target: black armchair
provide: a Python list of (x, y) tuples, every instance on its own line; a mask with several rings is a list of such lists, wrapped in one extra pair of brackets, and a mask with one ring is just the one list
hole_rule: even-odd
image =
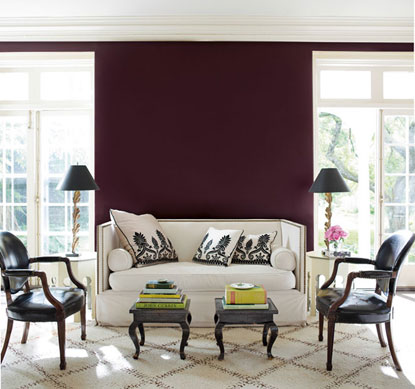
[[(0, 232), (0, 264), (3, 283), (7, 301), (7, 311), (8, 323), (3, 348), (1, 354), (1, 361), (3, 361), (8, 345), (13, 326), (14, 320), (25, 322), (25, 327), (21, 343), (26, 343), (29, 330), (30, 322), (57, 322), (60, 353), (60, 370), (66, 369), (65, 351), (65, 318), (80, 311), (81, 319), (81, 339), (86, 340), (85, 310), (86, 294), (86, 287), (74, 277), (69, 259), (64, 257), (45, 257), (29, 258), (26, 248), (18, 238), (9, 232)], [(32, 263), (49, 263), (52, 262), (65, 262), (70, 280), (75, 284), (76, 288), (49, 288), (45, 272), (33, 270), (28, 267)], [(42, 289), (30, 289), (28, 277), (36, 277), (40, 278)]]
[[(324, 317), (328, 318), (328, 338), (327, 361), (327, 370), (332, 370), (332, 358), (335, 327), (335, 323), (376, 324), (378, 337), (382, 347), (386, 347), (381, 326), (384, 322), (389, 348), (396, 368), (400, 372), (401, 368), (394, 349), (391, 330), (392, 304), (396, 290), (397, 280), (403, 263), (415, 239), (415, 234), (408, 231), (399, 231), (384, 241), (377, 254), (375, 261), (362, 258), (336, 258), (332, 275), (318, 292), (316, 299), (316, 308), (319, 312), (319, 341), (323, 341), (323, 331)], [(374, 266), (375, 270), (352, 272), (348, 274), (346, 285), (344, 289), (329, 288), (335, 279), (340, 263), (369, 264)], [(357, 278), (377, 279), (375, 291), (358, 290), (352, 290), (352, 282)]]

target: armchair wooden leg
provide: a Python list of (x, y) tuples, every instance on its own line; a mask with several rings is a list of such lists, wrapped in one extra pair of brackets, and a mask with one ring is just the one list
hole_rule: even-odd
[(57, 322), (58, 328), (59, 350), (60, 348), (60, 367), (61, 371), (66, 369), (65, 348), (65, 335), (66, 337), (65, 328), (65, 321), (64, 319)]
[(5, 354), (7, 350), (8, 345), (10, 338), (13, 326), (14, 321), (10, 319), (8, 319), (7, 328), (6, 332), (3, 346), (1, 354), (1, 362), (3, 361)]
[(327, 354), (327, 362), (326, 366), (328, 371), (332, 371), (332, 360), (333, 348), (334, 340), (335, 324), (335, 320), (330, 318), (329, 317), (328, 324), (328, 336), (327, 343), (328, 341)]
[(390, 320), (389, 322), (385, 322), (385, 326), (388, 342), (389, 347), (392, 358), (395, 365), (396, 370), (401, 371), (402, 371), (402, 369), (398, 360), (394, 347), (392, 337), (391, 324)]
[(82, 340), (86, 340), (86, 304), (85, 302), (80, 311), (81, 325), (81, 338)]
[(377, 333), (381, 346), (382, 347), (386, 347), (386, 344), (383, 335), (381, 324), (376, 324)]
[(23, 334), (21, 341), (21, 344), (25, 344), (27, 341), (29, 331), (30, 323), (31, 322), (25, 322), (25, 326)]
[(320, 311), (319, 314), (319, 335), (318, 337), (319, 341), (323, 341), (323, 334), (324, 320), (324, 316)]

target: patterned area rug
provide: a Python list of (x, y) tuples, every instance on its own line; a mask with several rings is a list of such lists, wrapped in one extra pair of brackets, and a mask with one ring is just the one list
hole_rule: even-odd
[(181, 360), (178, 353), (181, 333), (180, 328), (158, 327), (146, 327), (146, 344), (142, 346), (139, 360), (133, 360), (133, 345), (127, 333), (127, 328), (99, 327), (90, 322), (87, 329), (87, 341), (81, 341), (79, 325), (67, 324), (67, 370), (59, 371), (59, 355), (55, 325), (48, 323), (31, 325), (28, 344), (20, 345), (20, 339), (23, 329), (21, 322), (15, 324), (10, 345), (1, 370), (3, 388), (115, 388), (199, 388), (226, 388), (230, 389), (249, 388), (327, 388), (404, 388), (415, 387), (410, 383), (415, 381), (407, 373), (398, 373), (391, 367), (392, 361), (387, 349), (380, 347), (374, 326), (337, 325), (333, 362), (333, 372), (325, 371), (326, 351), (326, 342), (317, 342), (317, 324), (313, 323), (307, 327), (281, 327), (272, 351), (275, 358), (268, 361), (261, 339), (261, 327), (237, 327), (224, 329), (225, 360), (218, 361), (219, 350), (215, 343), (213, 328), (192, 328), (186, 353), (186, 360)]

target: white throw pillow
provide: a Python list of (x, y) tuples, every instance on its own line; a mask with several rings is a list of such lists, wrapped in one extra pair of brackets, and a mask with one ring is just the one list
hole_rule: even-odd
[(111, 271), (115, 272), (130, 269), (133, 265), (134, 262), (132, 257), (130, 253), (122, 248), (118, 248), (111, 251), (108, 256), (108, 266)]
[(228, 266), (230, 262), (237, 243), (244, 230), (221, 230), (210, 227), (202, 241), (192, 261), (209, 264)]
[(232, 258), (232, 263), (241, 264), (259, 264), (270, 265), (271, 249), (271, 243), (275, 240), (277, 233), (276, 231), (268, 233), (264, 233), (255, 235), (250, 234), (246, 235), (242, 234), (238, 241), (234, 254)]
[(293, 271), (294, 271), (296, 267), (296, 263), (295, 254), (290, 250), (286, 248), (282, 247), (272, 251), (271, 256), (271, 266), (282, 270)]
[(171, 262), (178, 262), (178, 257), (170, 241), (163, 231), (158, 221), (151, 214), (137, 215), (127, 212), (110, 209), (110, 214), (121, 242), (122, 247), (130, 253), (135, 261), (135, 265), (170, 261)]

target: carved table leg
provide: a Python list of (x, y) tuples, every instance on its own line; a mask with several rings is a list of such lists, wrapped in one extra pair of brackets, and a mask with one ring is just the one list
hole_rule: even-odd
[(145, 342), (145, 334), (144, 330), (143, 323), (138, 323), (139, 333), (140, 331), (140, 336), (141, 340), (140, 341), (140, 345), (143, 346)]
[(186, 322), (188, 321), (184, 321), (180, 323), (182, 330), (182, 338), (180, 346), (180, 357), (183, 361), (186, 357), (185, 356), (184, 349), (187, 344), (187, 341), (189, 337), (190, 332), (190, 328), (188, 323)]
[(271, 331), (269, 341), (267, 347), (267, 351), (268, 359), (272, 359), (273, 357), (271, 351), (273, 345), (278, 335), (278, 328), (274, 322), (271, 322), (266, 324), (267, 326), (270, 330)]
[(224, 351), (223, 338), (222, 329), (224, 326), (224, 324), (219, 321), (216, 323), (215, 332), (215, 336), (218, 347), (219, 345), (220, 350), (220, 354), (218, 358), (219, 360), (223, 360), (224, 358)]
[(136, 351), (134, 355), (133, 356), (134, 359), (138, 359), (139, 354), (140, 352), (140, 348), (136, 330), (139, 324), (138, 323), (138, 322), (133, 321), (129, 327), (129, 335), (134, 344)]
[(268, 323), (265, 323), (263, 329), (263, 335), (262, 339), (264, 347), (265, 346), (267, 346), (267, 341), (268, 327)]

